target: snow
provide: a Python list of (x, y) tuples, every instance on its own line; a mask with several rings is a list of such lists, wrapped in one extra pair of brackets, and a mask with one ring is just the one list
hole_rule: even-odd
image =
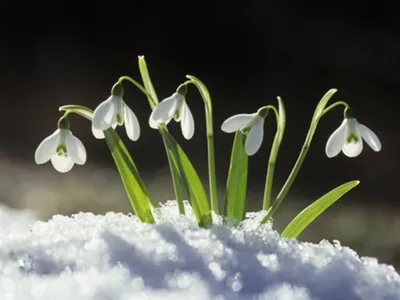
[(224, 299), (231, 300), (240, 299), (307, 300), (311, 299), (328, 300), (400, 299), (400, 277), (391, 266), (380, 264), (373, 258), (361, 258), (352, 250), (339, 244), (323, 241), (319, 244), (301, 243), (293, 239), (281, 239), (270, 223), (259, 227), (257, 222), (263, 217), (263, 212), (248, 214), (249, 219), (236, 228), (225, 225), (219, 217), (214, 216), (215, 225), (209, 229), (198, 229), (189, 206), (185, 206), (189, 216), (178, 216), (175, 202), (170, 201), (155, 212), (158, 220), (156, 225), (142, 224), (133, 216), (111, 212), (104, 215), (96, 215), (89, 213), (80, 213), (70, 217), (57, 215), (47, 222), (36, 221), (29, 214), (12, 211), (4, 207), (0, 209), (0, 300), (23, 299), (73, 299), (120, 300), (141, 299)]

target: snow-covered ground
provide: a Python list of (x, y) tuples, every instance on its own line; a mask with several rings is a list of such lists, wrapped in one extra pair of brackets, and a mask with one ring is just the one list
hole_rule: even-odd
[(246, 221), (237, 229), (222, 225), (220, 219), (211, 229), (198, 229), (191, 212), (188, 217), (178, 216), (175, 203), (170, 201), (157, 212), (159, 221), (156, 225), (141, 224), (135, 217), (117, 213), (102, 215), (82, 213), (69, 217), (57, 215), (47, 222), (35, 221), (32, 216), (12, 211), (4, 207), (0, 211), (0, 300), (23, 299), (75, 300), (86, 299), (100, 300), (135, 299), (216, 299), (223, 300), (248, 299), (289, 300), (293, 299), (388, 300), (400, 300), (400, 277), (392, 267), (380, 264), (374, 258), (361, 258), (352, 250), (337, 243), (332, 244), (324, 241), (319, 244), (301, 243), (294, 240), (281, 239), (269, 224), (258, 227), (257, 222), (263, 215), (250, 213), (251, 219)]

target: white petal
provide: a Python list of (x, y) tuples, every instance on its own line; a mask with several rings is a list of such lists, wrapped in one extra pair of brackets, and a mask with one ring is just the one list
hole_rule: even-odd
[(229, 133), (235, 132), (236, 131), (246, 126), (247, 124), (258, 114), (255, 113), (251, 114), (238, 114), (231, 117), (224, 121), (221, 127), (222, 131)]
[(346, 140), (346, 129), (347, 119), (344, 119), (340, 126), (332, 133), (327, 142), (326, 145), (325, 152), (326, 150), (326, 155), (330, 158), (337, 156), (340, 152), (344, 145)]
[(151, 128), (157, 129), (157, 124), (162, 123), (167, 124), (170, 122), (178, 108), (178, 105), (180, 101), (183, 96), (177, 93), (174, 93), (173, 95), (161, 101), (154, 109), (150, 116), (149, 120), (149, 124)]
[[(104, 139), (105, 137), (104, 132), (101, 130), (95, 129), (92, 123), (91, 129), (93, 134), (96, 139)], [(117, 125), (117, 123), (114, 123), (112, 126), (113, 129), (115, 129)]]
[(63, 156), (65, 155), (60, 156), (56, 154), (51, 157), (51, 161), (53, 166), (57, 171), (61, 173), (65, 173), (71, 170), (74, 164), (74, 163), (70, 157), (68, 156)]
[(110, 96), (110, 97), (99, 105), (95, 110), (93, 114), (93, 119), (92, 123), (94, 128), (98, 130), (106, 130), (112, 126), (113, 124), (117, 122), (118, 102), (119, 99), (120, 101), (120, 97), (114, 96)]
[(96, 139), (103, 139), (105, 138), (104, 134), (102, 130), (95, 129), (93, 125), (91, 126), (92, 132), (93, 134)]
[(73, 162), (77, 164), (82, 165), (86, 162), (87, 157), (85, 148), (82, 142), (70, 132), (67, 134), (66, 145), (67, 151), (67, 155), (70, 157)]
[(45, 163), (50, 160), (51, 157), (56, 153), (56, 149), (58, 144), (58, 140), (60, 131), (58, 128), (54, 133), (44, 139), (39, 145), (35, 152), (35, 161), (37, 164), (41, 164)]
[(149, 119), (149, 124), (151, 128), (157, 129), (158, 124), (160, 123), (156, 121), (151, 118), (151, 115)]
[(140, 135), (140, 127), (139, 122), (136, 116), (132, 110), (124, 103), (124, 121), (127, 134), (129, 138), (133, 141), (139, 140), (138, 139)]
[(181, 109), (181, 127), (183, 136), (188, 140), (192, 138), (194, 133), (195, 127), (194, 120), (191, 112), (186, 102), (183, 102)]
[(343, 152), (346, 156), (351, 157), (355, 157), (359, 155), (362, 151), (363, 147), (363, 143), (361, 137), (360, 137), (356, 143), (353, 142), (349, 143), (345, 143), (342, 149)]
[(381, 143), (379, 139), (375, 133), (367, 127), (365, 125), (359, 124), (358, 123), (357, 128), (361, 136), (366, 142), (374, 151), (379, 152), (381, 149)]
[(255, 154), (259, 149), (262, 143), (263, 137), (263, 131), (264, 119), (260, 118), (261, 119), (254, 123), (249, 132), (246, 139), (245, 146), (246, 153), (250, 156)]

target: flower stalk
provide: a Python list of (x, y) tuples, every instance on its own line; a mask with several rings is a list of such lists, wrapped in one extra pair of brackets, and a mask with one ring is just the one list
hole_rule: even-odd
[(271, 149), (268, 165), (266, 180), (263, 199), (263, 210), (267, 210), (270, 206), (271, 197), (273, 181), (274, 174), (276, 162), (278, 155), (283, 136), (285, 128), (286, 122), (286, 115), (285, 110), (282, 99), (278, 96), (279, 110), (279, 114), (277, 110), (274, 106), (268, 106), (273, 110), (275, 114), (277, 129)]
[(190, 83), (196, 86), (204, 102), (205, 108), (206, 126), (207, 144), (208, 164), (209, 186), (211, 204), (211, 208), (217, 215), (219, 212), (219, 205), (217, 191), (217, 181), (216, 176), (215, 157), (214, 135), (213, 124), (213, 116), (212, 103), (210, 95), (205, 85), (197, 78), (191, 75), (187, 75), (188, 81), (183, 84), (187, 84)]

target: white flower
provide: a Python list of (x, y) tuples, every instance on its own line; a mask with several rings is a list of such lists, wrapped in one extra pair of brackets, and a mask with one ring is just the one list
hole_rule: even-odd
[(151, 128), (156, 129), (159, 124), (163, 123), (166, 125), (173, 119), (177, 122), (181, 122), (181, 128), (183, 136), (188, 140), (192, 138), (194, 133), (195, 127), (194, 120), (191, 112), (185, 100), (185, 91), (183, 92), (176, 92), (171, 96), (161, 101), (154, 109), (150, 116), (149, 120), (149, 124)]
[(36, 150), (35, 155), (35, 162), (38, 164), (42, 164), (51, 160), (52, 164), (57, 171), (64, 173), (70, 171), (75, 163), (81, 165), (83, 165), (86, 161), (86, 151), (81, 141), (73, 135), (69, 129), (58, 129), (53, 133), (42, 141)]
[(377, 152), (381, 150), (381, 143), (379, 139), (374, 132), (367, 127), (361, 124), (354, 118), (345, 118), (342, 123), (332, 134), (329, 138), (326, 145), (326, 155), (330, 158), (338, 155), (341, 149), (345, 155), (349, 157), (355, 157), (359, 155), (362, 151), (363, 147), (363, 143), (362, 139), (375, 151)]
[(250, 156), (255, 154), (259, 149), (262, 143), (263, 137), (263, 132), (264, 122), (265, 116), (260, 116), (261, 109), (257, 113), (249, 114), (238, 114), (231, 117), (224, 121), (221, 127), (222, 131), (229, 133), (235, 132), (240, 130), (247, 135), (245, 143), (245, 148), (246, 154)]
[(117, 125), (125, 125), (127, 135), (130, 139), (134, 141), (138, 140), (140, 133), (140, 126), (138, 120), (136, 116), (133, 112), (126, 104), (120, 96), (111, 95), (108, 99), (101, 103), (95, 110), (93, 114), (92, 129), (93, 134), (96, 138), (101, 139), (105, 137), (103, 132), (111, 127), (115, 129)]

